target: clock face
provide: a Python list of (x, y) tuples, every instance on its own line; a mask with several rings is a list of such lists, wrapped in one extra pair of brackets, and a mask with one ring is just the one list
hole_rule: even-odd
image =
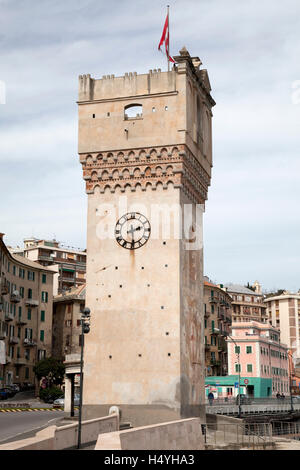
[(141, 247), (146, 244), (150, 236), (151, 231), (151, 227), (149, 222), (147, 218), (141, 214), (136, 212), (132, 212), (124, 215), (119, 219), (116, 225), (115, 230), (115, 235), (116, 239), (120, 246), (127, 249), (133, 250)]

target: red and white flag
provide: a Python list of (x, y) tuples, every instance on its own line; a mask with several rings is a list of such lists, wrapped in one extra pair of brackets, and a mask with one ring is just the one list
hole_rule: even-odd
[(164, 26), (163, 31), (160, 42), (158, 48), (160, 51), (163, 44), (165, 44), (165, 48), (167, 57), (170, 62), (175, 63), (175, 62), (171, 56), (169, 54), (169, 14), (167, 14), (166, 20)]

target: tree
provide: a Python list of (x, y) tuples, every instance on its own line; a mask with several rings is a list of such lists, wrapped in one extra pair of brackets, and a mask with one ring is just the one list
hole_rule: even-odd
[(248, 282), (246, 286), (243, 286), (255, 292), (255, 287), (251, 286), (249, 282)]
[(266, 294), (266, 298), (275, 296), (279, 296), (283, 294), (285, 294), (283, 293), (287, 290), (283, 289), (278, 289), (277, 292), (268, 292), (270, 293)]
[(61, 385), (64, 379), (65, 367), (63, 363), (59, 360), (55, 358), (49, 357), (51, 358), (46, 358), (41, 360), (34, 366), (33, 370), (37, 378), (40, 380), (43, 378), (46, 378), (48, 383), (48, 387), (50, 387), (54, 384)]

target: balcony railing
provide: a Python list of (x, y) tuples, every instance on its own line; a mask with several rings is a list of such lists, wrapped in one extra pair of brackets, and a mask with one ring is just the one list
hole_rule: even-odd
[(7, 284), (4, 282), (2, 282), (1, 285), (1, 295), (7, 295), (9, 293), (9, 289)]
[(214, 366), (218, 366), (222, 363), (218, 360), (211, 360), (210, 363), (210, 365)]
[(15, 365), (23, 365), (27, 364), (27, 362), (25, 358), (19, 358), (21, 357), (15, 359), (17, 360), (13, 361), (15, 362)]
[(13, 303), (19, 303), (21, 300), (21, 296), (18, 294), (11, 294), (10, 297), (10, 301)]
[(39, 305), (39, 301), (37, 300), (30, 299), (26, 299), (25, 302), (26, 306), (33, 307), (38, 307)]
[(210, 333), (212, 335), (219, 335), (220, 333), (220, 329), (218, 328), (211, 328)]
[(14, 336), (11, 336), (9, 339), (9, 343), (12, 344), (18, 344), (19, 342), (19, 338)]
[(19, 317), (16, 322), (17, 327), (18, 326), (22, 326), (27, 324), (27, 321), (22, 319), (23, 318)]
[(12, 362), (12, 358), (10, 356), (6, 356), (6, 364), (8, 364)]
[(9, 312), (5, 313), (5, 321), (8, 321), (9, 322), (14, 320), (14, 315), (11, 313), (7, 313)]
[(0, 340), (5, 340), (7, 337), (7, 333), (5, 332), (0, 332)]
[(36, 346), (36, 342), (30, 339), (26, 338), (25, 338), (23, 343), (24, 345), (24, 347), (32, 347)]

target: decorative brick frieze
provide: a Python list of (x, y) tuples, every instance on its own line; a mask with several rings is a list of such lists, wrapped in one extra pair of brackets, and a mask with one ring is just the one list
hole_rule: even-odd
[(195, 203), (203, 203), (207, 198), (207, 194), (210, 178), (200, 163), (184, 144), (170, 147), (137, 149), (120, 152), (108, 152), (80, 155), (80, 159), (83, 169), (83, 178), (86, 182), (86, 194), (92, 194), (97, 186), (101, 194), (107, 191), (114, 193), (119, 190), (120, 192), (135, 191), (139, 188), (144, 191), (148, 189), (156, 190), (159, 185), (166, 189), (171, 185), (177, 188), (181, 188), (188, 197)]

